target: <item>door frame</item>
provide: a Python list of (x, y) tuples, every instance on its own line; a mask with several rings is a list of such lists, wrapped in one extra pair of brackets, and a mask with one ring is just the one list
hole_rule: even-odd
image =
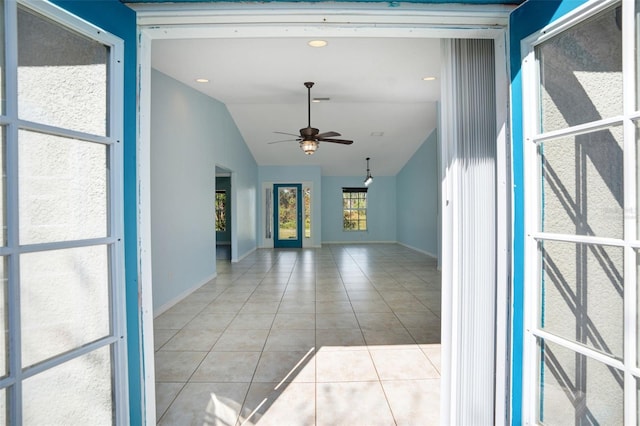
[[(139, 131), (138, 152), (140, 295), (143, 315), (142, 338), (144, 366), (154, 366), (153, 338), (150, 205), (150, 170), (151, 48), (154, 40), (195, 38), (282, 37), (306, 37), (310, 35), (326, 37), (474, 38), (494, 39), (496, 48), (496, 115), (498, 158), (497, 182), (498, 206), (497, 265), (498, 286), (497, 303), (506, 308), (498, 313), (496, 341), (496, 384), (509, 383), (510, 359), (510, 291), (511, 243), (510, 158), (508, 105), (509, 79), (507, 67), (507, 31), (509, 16), (514, 6), (498, 4), (473, 5), (437, 4), (401, 4), (389, 9), (388, 3), (344, 4), (331, 3), (331, 9), (322, 3), (308, 5), (284, 3), (224, 5), (208, 4), (137, 4), (129, 5), (137, 12), (139, 40)], [(457, 326), (451, 314), (452, 297), (450, 287), (443, 280), (442, 349), (443, 366), (441, 385), (441, 423), (448, 424), (455, 407), (455, 389), (451, 385), (450, 357), (462, 355), (453, 352), (447, 342)], [(145, 368), (146, 419), (148, 424), (155, 423), (155, 380), (153, 368)], [(509, 416), (509, 386), (496, 385), (496, 423), (505, 425)], [(445, 226), (450, 220), (444, 201), (449, 199), (452, 182), (442, 184), (443, 242), (454, 238), (451, 226)], [(453, 266), (443, 250), (443, 271)], [(451, 123), (444, 114), (440, 122), (444, 129)], [(256, 235), (256, 243), (263, 238)]]

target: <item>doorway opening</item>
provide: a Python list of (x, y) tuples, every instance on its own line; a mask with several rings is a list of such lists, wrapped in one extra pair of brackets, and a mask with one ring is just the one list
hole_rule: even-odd
[[(497, 13), (494, 20), (500, 23), (490, 29), (485, 29), (497, 24), (488, 24), (484, 21), (480, 22), (470, 15), (461, 17), (451, 29), (443, 30), (441, 26), (437, 24), (433, 14), (428, 11), (422, 11), (424, 20), (417, 30), (414, 22), (410, 29), (402, 24), (403, 18), (390, 14), (399, 21), (397, 26), (392, 25), (384, 29), (372, 27), (350, 27), (343, 25), (323, 25), (322, 34), (332, 34), (337, 37), (350, 35), (380, 37), (413, 37), (436, 38), (440, 39), (457, 37), (462, 38), (489, 38), (495, 40), (496, 63), (498, 64), (496, 78), (499, 84), (505, 85), (496, 89), (498, 110), (496, 115), (498, 139), (498, 145), (505, 147), (506, 100), (507, 91), (506, 76), (506, 59), (504, 55), (506, 18), (509, 10), (505, 9)], [(142, 39), (142, 51), (147, 53), (142, 55), (149, 62), (142, 65), (143, 70), (150, 69), (151, 44), (153, 40), (164, 38), (187, 38), (189, 33), (193, 28), (176, 28), (170, 31), (157, 23), (168, 23), (173, 19), (182, 20), (165, 16), (166, 21), (158, 20), (151, 24), (153, 18), (149, 17), (149, 28), (144, 27), (145, 16), (141, 14), (140, 19), (143, 24)], [(297, 27), (288, 25), (280, 28), (275, 22), (267, 31), (264, 27), (254, 28), (253, 35), (259, 37), (272, 37), (276, 35), (285, 35), (289, 37), (296, 37), (307, 36), (308, 27), (304, 26)], [(455, 398), (454, 393), (459, 389), (443, 383), (442, 423), (447, 423), (451, 415), (450, 410), (454, 409)], [(452, 299), (443, 294), (443, 338), (448, 339), (451, 331), (456, 331), (451, 322)], [(224, 38), (240, 37), (244, 35), (230, 33), (224, 28), (214, 25), (209, 26), (205, 25), (197, 31), (201, 38), (203, 33), (207, 33), (209, 37)], [(498, 152), (498, 166), (505, 169), (500, 171), (497, 179), (499, 196), (505, 196), (508, 185), (506, 180), (502, 179), (506, 174), (506, 156), (505, 152)], [(446, 187), (443, 181), (443, 191), (442, 200), (446, 200), (447, 204), (452, 201), (451, 187)], [(372, 18), (357, 14), (350, 16), (349, 22), (369, 22)], [(496, 407), (496, 417), (498, 424), (504, 417), (505, 407)], [(504, 244), (500, 244), (496, 251), (500, 253), (506, 244), (506, 233), (502, 232), (499, 237), (505, 239)], [(227, 15), (225, 19), (241, 21), (247, 19), (246, 15), (239, 17), (231, 17)], [(451, 371), (443, 371), (444, 382), (451, 380)], [(505, 330), (501, 330), (495, 340), (505, 340)], [(443, 268), (451, 268), (451, 260), (444, 259)], [(498, 221), (504, 229), (508, 229), (508, 220)], [(256, 19), (271, 20), (275, 16), (265, 16), (259, 17), (258, 13)], [(448, 117), (444, 117), (442, 122), (444, 126), (451, 126)], [(508, 263), (506, 257), (497, 262), (500, 267)], [(507, 292), (507, 285), (502, 285), (499, 290), (502, 294)], [(458, 348), (450, 346), (445, 358)], [(207, 12), (203, 15), (198, 15), (203, 21), (207, 21)], [(449, 271), (449, 278), (454, 281), (457, 276)], [(452, 235), (443, 234), (443, 241), (447, 241)], [(495, 401), (506, 401), (496, 394)], [(311, 12), (316, 19), (323, 14)], [(459, 22), (464, 22), (464, 27), (459, 26)], [(216, 13), (208, 10), (209, 15)], [(449, 227), (446, 232), (453, 232)], [(147, 143), (142, 139), (141, 144)], [(146, 385), (153, 386), (153, 382)], [(502, 380), (499, 376), (497, 382)], [(504, 109), (499, 105), (505, 105)], [(256, 240), (259, 238), (256, 232)], [(149, 329), (144, 333), (150, 333)], [(506, 276), (509, 274), (498, 274)], [(505, 210), (501, 210), (503, 215)], [(319, 218), (314, 220), (323, 220)]]
[(231, 213), (232, 205), (233, 201), (232, 196), (232, 191), (231, 172), (223, 167), (216, 166), (215, 197), (215, 218), (216, 240), (216, 260), (232, 260), (232, 231), (233, 223)]

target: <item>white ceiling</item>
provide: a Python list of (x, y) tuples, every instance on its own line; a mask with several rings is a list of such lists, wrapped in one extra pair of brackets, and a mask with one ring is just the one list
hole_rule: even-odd
[[(436, 104), (440, 97), (440, 41), (436, 39), (404, 38), (326, 38), (328, 45), (322, 48), (312, 48), (307, 45), (309, 38), (282, 38), (188, 39), (154, 41), (152, 49), (152, 67), (224, 103), (230, 112), (248, 146), (259, 165), (320, 165), (323, 175), (336, 176), (365, 175), (366, 157), (371, 157), (371, 171), (374, 176), (392, 176), (397, 174), (436, 126), (437, 118)], [(272, 132), (277, 131), (298, 134), (299, 129), (307, 126), (307, 91), (304, 81), (316, 82), (311, 91), (311, 97), (330, 98), (329, 102), (311, 103), (311, 124), (322, 132), (333, 130), (342, 134), (341, 138), (355, 140), (351, 146), (321, 142), (316, 154), (309, 156), (304, 154), (295, 141), (272, 144), (267, 143), (288, 138)], [(195, 78), (207, 78), (209, 83), (196, 83)], [(426, 76), (437, 78), (433, 81), (423, 81)]]

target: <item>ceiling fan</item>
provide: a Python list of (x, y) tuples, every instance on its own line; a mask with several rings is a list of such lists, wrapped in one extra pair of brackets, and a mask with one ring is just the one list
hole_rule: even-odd
[(273, 132), (275, 133), (288, 135), (297, 137), (295, 139), (283, 140), (279, 141), (269, 142), (269, 144), (291, 141), (298, 141), (301, 148), (307, 155), (313, 154), (318, 148), (319, 142), (328, 142), (349, 145), (353, 143), (353, 140), (335, 139), (332, 137), (341, 136), (340, 133), (333, 131), (319, 133), (319, 129), (311, 127), (311, 102), (310, 91), (314, 84), (313, 82), (305, 82), (304, 84), (308, 91), (308, 127), (300, 129), (300, 135), (282, 132)]

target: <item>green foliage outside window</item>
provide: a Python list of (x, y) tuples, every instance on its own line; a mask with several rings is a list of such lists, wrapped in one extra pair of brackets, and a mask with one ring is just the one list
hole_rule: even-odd
[(343, 230), (348, 231), (367, 231), (367, 203), (366, 192), (357, 192), (343, 191)]
[(215, 227), (216, 231), (222, 232), (226, 232), (226, 208), (227, 196), (226, 191), (216, 191), (215, 208)]
[(278, 195), (279, 209), (278, 207), (279, 219), (279, 228), (281, 233), (288, 231), (295, 232), (297, 228), (297, 191), (286, 188), (280, 188)]
[(311, 215), (310, 211), (311, 207), (311, 191), (309, 187), (305, 187), (303, 191), (304, 209), (304, 234), (305, 238), (311, 238)]

